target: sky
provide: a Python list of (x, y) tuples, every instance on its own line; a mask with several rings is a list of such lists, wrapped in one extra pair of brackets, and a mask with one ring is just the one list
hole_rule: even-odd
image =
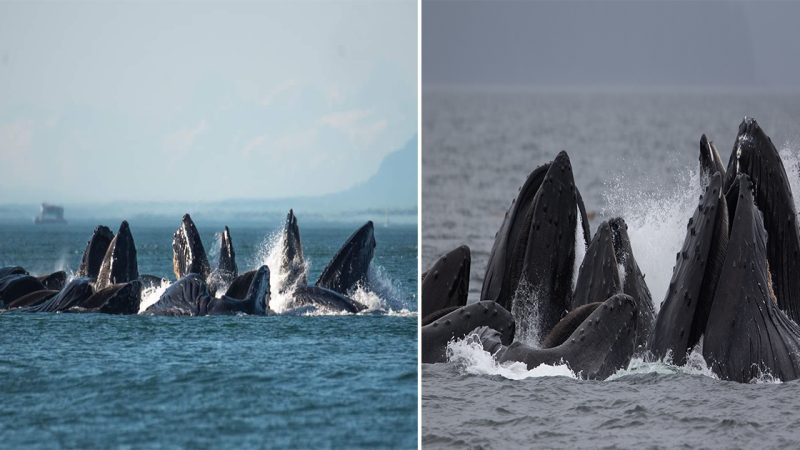
[(422, 0), (422, 88), (444, 85), (464, 85), (556, 87), (740, 87), (773, 89), (800, 88), (800, 29), (796, 22), (800, 14), (800, 2), (748, 1), (729, 2), (693, 1), (562, 1), (558, 2), (480, 1), (458, 2)]
[(371, 177), (387, 154), (404, 146), (417, 132), (417, 10), (416, 1), (390, 1), (201, 3), (197, 2), (59, 3), (0, 3), (0, 203), (147, 201), (216, 201), (231, 198), (276, 198), (319, 195), (344, 190)]

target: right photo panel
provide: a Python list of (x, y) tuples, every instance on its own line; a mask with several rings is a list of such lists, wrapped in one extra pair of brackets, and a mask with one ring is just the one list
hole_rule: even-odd
[(800, 237), (797, 212), (800, 193), (800, 58), (800, 2), (671, 1), (463, 2), (422, 0), (421, 87), (421, 384), (421, 440), (424, 448), (624, 448), (643, 447), (782, 448), (800, 446), (796, 417), (800, 399), (800, 270)]

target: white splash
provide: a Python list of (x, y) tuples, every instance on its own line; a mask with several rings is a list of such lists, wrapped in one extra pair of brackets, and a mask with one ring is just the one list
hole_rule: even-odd
[(666, 292), (672, 275), (676, 253), (680, 250), (685, 237), (687, 224), (698, 204), (698, 199), (702, 192), (699, 170), (688, 168), (676, 175), (672, 183), (655, 189), (650, 193), (629, 184), (622, 178), (615, 179), (608, 186), (604, 195), (608, 205), (608, 211), (602, 211), (605, 217), (622, 216), (628, 225), (628, 233), (636, 260), (642, 272), (646, 277), (648, 287), (653, 296), (654, 307), (657, 313), (661, 302)]
[[(259, 250), (256, 255), (256, 261), (255, 268), (260, 267), (262, 265), (267, 265), (270, 271), (270, 309), (274, 312), (280, 314), (294, 309), (293, 298), (293, 292), (298, 285), (286, 286), (283, 292), (280, 292), (280, 287), (285, 285), (290, 273), (283, 269), (286, 267), (284, 253), (285, 241), (282, 228), (277, 231), (267, 236), (263, 241)], [(308, 274), (310, 265), (307, 259), (304, 262), (304, 276)], [(298, 276), (298, 280), (302, 278)]]
[(451, 341), (446, 349), (448, 361), (455, 364), (468, 374), (479, 375), (498, 375), (511, 380), (518, 380), (541, 377), (561, 376), (577, 379), (579, 378), (565, 364), (559, 365), (551, 365), (543, 364), (528, 371), (525, 363), (517, 362), (498, 363), (490, 353), (484, 350), (474, 334), (463, 339)]
[[(539, 335), (541, 326), (540, 322), (539, 305), (542, 303), (538, 300), (541, 294), (523, 278), (520, 281), (512, 299), (511, 309), (511, 313), (515, 320), (515, 333), (514, 340), (536, 348), (540, 348)], [(525, 318), (528, 320), (522, 321), (517, 318)]]
[(702, 354), (702, 349), (698, 345), (687, 357), (686, 364), (682, 366), (677, 366), (672, 363), (671, 351), (663, 360), (654, 361), (648, 360), (638, 357), (631, 360), (627, 367), (618, 371), (607, 379), (610, 380), (615, 380), (629, 375), (653, 373), (662, 374), (676, 374), (680, 373), (690, 375), (700, 375), (715, 379), (718, 379), (706, 362)]
[(620, 263), (618, 264), (617, 265), (618, 271), (618, 275), (620, 282), (620, 286), (624, 286), (625, 284), (626, 277), (626, 273), (624, 264)]
[(222, 243), (222, 232), (216, 232), (214, 235), (214, 244), (210, 248), (206, 250), (207, 254), (207, 258), (209, 262), (211, 268), (218, 267), (219, 263), (220, 250)]
[(143, 313), (145, 310), (157, 302), (166, 289), (173, 283), (168, 280), (163, 280), (160, 284), (152, 287), (144, 288), (141, 293), (141, 301), (139, 310), (139, 314)]

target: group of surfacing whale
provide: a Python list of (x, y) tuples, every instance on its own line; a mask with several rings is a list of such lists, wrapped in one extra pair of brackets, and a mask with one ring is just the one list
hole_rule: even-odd
[[(573, 179), (569, 158), (565, 152), (532, 172), (512, 204), (495, 239), (478, 303), (466, 304), (471, 260), (468, 247), (462, 246), (440, 258), (422, 277), (422, 359), (424, 363), (446, 362), (448, 342), (466, 337), (475, 341), (499, 362), (524, 362), (529, 370), (542, 364), (566, 364), (576, 375), (588, 379), (604, 379), (627, 366), (633, 357), (684, 365), (692, 351), (700, 353), (708, 366), (719, 379), (748, 382), (767, 376), (784, 381), (800, 378), (800, 238), (790, 184), (778, 151), (754, 119), (743, 119), (726, 169), (713, 143), (702, 137), (700, 143), (700, 171), (704, 190), (693, 216), (689, 218), (685, 239), (676, 261), (669, 287), (656, 316), (649, 291), (633, 255), (624, 220), (616, 217), (601, 224), (591, 239), (584, 205)], [(586, 252), (572, 287), (576, 240), (583, 236)]]
[[(139, 274), (135, 245), (128, 223), (123, 221), (116, 235), (103, 225), (96, 228), (87, 244), (76, 277), (69, 281), (64, 271), (38, 277), (32, 276), (22, 267), (0, 268), (0, 309), (25, 312), (90, 312), (114, 314), (136, 314), (140, 312), (143, 289), (159, 286), (166, 281), (159, 277)], [(233, 244), (228, 226), (222, 232), (218, 267), (212, 270), (199, 234), (190, 216), (186, 213), (173, 237), (173, 269), (177, 280), (166, 288), (157, 301), (141, 312), (152, 315), (188, 315), (192, 316), (232, 314), (270, 315), (270, 269), (265, 265), (242, 274), (238, 273)], [(293, 309), (302, 311), (312, 309), (334, 312), (357, 313), (367, 307), (348, 296), (354, 289), (367, 283), (369, 268), (376, 244), (371, 220), (354, 232), (331, 260), (313, 286), (307, 284), (305, 263), (297, 220), (291, 209), (282, 230), (281, 279), (277, 280), (277, 292), (291, 295)]]

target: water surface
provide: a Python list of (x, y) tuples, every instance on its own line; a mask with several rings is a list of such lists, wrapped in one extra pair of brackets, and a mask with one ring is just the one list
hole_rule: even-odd
[[(424, 91), (422, 134), (422, 269), (427, 270), (440, 255), (464, 243), (472, 249), (469, 301), (478, 301), (491, 246), (509, 205), (530, 172), (563, 150), (569, 152), (577, 185), (590, 212), (593, 233), (601, 221), (620, 215), (626, 220), (634, 254), (659, 310), (671, 276), (675, 255), (681, 245), (700, 192), (697, 170), (700, 134), (707, 133), (726, 164), (743, 116), (754, 116), (781, 151), (795, 195), (799, 199), (800, 97), (797, 93), (591, 92), (479, 91), (440, 89)], [(422, 441), (431, 448), (598, 447), (795, 447), (800, 445), (799, 420), (793, 412), (800, 407), (800, 381), (775, 384), (766, 376), (744, 385), (716, 380), (697, 353), (692, 367), (678, 368), (664, 363), (647, 364), (638, 359), (607, 381), (580, 381), (565, 367), (544, 366), (532, 372), (518, 365), (498, 366), (487, 353), (461, 342), (454, 346), (450, 363), (422, 366)]]

